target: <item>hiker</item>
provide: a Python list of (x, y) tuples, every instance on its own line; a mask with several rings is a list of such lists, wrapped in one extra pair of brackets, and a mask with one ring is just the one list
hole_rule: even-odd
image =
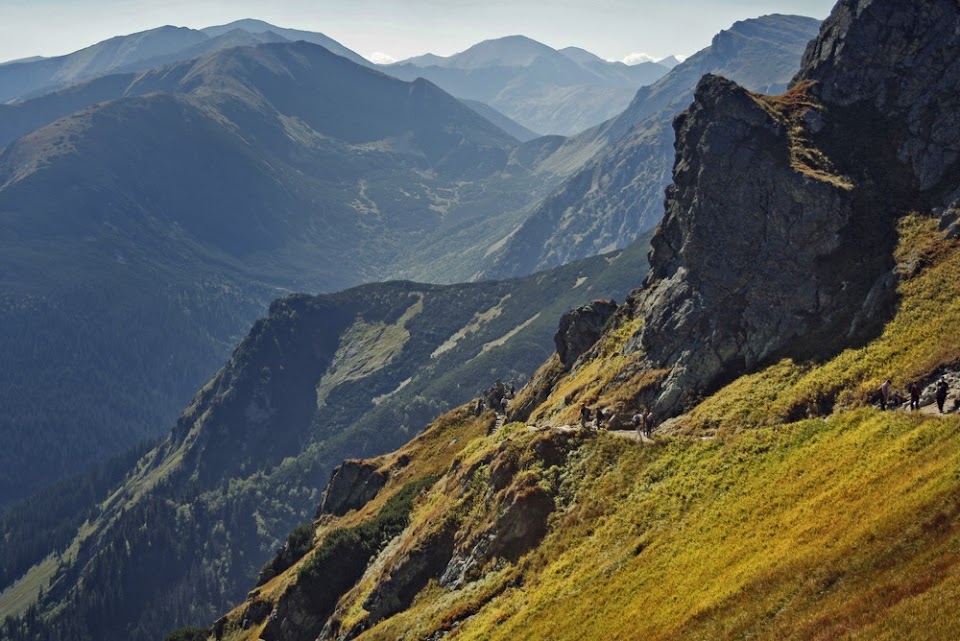
[(945, 380), (941, 377), (936, 386), (936, 400), (939, 411), (942, 415), (944, 412), (944, 405), (946, 400), (949, 387)]
[(645, 422), (644, 420), (645, 416), (645, 411), (642, 407), (638, 412), (633, 415), (631, 421), (634, 428), (637, 434), (638, 438), (642, 438), (644, 430)]
[(506, 414), (508, 406), (508, 401), (507, 397), (503, 397), (501, 400), (500, 405), (500, 413), (505, 414)]
[(509, 398), (514, 398), (516, 391), (516, 386), (515, 381), (511, 380), (509, 387)]
[(591, 419), (591, 410), (587, 407), (585, 403), (581, 403), (580, 410), (580, 424), (582, 429), (587, 429), (589, 423)]
[(484, 407), (484, 403), (483, 398), (477, 398), (475, 406), (475, 415), (480, 416), (483, 411)]
[(891, 395), (891, 380), (888, 379), (879, 387), (878, 392), (881, 412), (887, 409), (887, 405)]
[(595, 416), (594, 427), (597, 431), (599, 431), (605, 418), (604, 411), (602, 408), (597, 408), (594, 413)]
[(921, 388), (918, 382), (912, 382), (908, 388), (910, 396), (910, 411), (920, 411), (920, 406)]
[(622, 405), (618, 404), (613, 410), (607, 412), (607, 429), (611, 431), (621, 431), (624, 426), (624, 414)]
[(652, 438), (652, 434), (655, 426), (655, 418), (652, 410), (648, 410), (644, 417), (644, 430), (647, 438)]

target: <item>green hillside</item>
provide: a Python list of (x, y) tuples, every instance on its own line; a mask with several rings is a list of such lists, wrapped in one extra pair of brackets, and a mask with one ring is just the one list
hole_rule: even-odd
[(258, 321), (221, 371), (199, 391), (166, 438), (145, 454), (104, 495), (100, 479), (82, 479), (73, 510), (45, 494), (21, 504), (9, 518), (0, 518), (0, 537), (16, 537), (3, 566), (0, 617), (14, 617), (3, 639), (72, 639), (153, 640), (173, 626), (203, 624), (247, 594), (247, 585), (295, 526), (314, 517), (324, 481), (345, 457), (374, 456), (403, 445), (439, 414), (470, 399), (499, 379), (522, 383), (552, 351), (556, 320), (564, 311), (598, 297), (623, 296), (646, 266), (646, 246), (639, 244), (624, 253), (596, 258), (518, 280), (446, 286), (398, 282), (370, 285), (318, 297), (296, 295), (275, 301), (267, 317)]

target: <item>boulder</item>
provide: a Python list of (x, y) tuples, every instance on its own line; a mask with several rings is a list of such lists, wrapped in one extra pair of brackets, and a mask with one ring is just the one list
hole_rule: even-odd
[(565, 369), (570, 369), (579, 357), (593, 346), (599, 338), (606, 323), (616, 311), (617, 305), (613, 300), (597, 300), (564, 314), (560, 322), (558, 331), (554, 338), (559, 358)]
[(386, 483), (388, 479), (387, 475), (378, 471), (378, 465), (361, 460), (348, 460), (334, 469), (330, 480), (324, 491), (317, 512), (318, 517), (323, 514), (331, 514), (342, 516), (351, 510), (358, 509), (374, 498)]

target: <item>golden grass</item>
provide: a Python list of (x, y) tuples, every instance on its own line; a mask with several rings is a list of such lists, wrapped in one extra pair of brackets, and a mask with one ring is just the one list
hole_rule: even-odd
[[(846, 351), (824, 364), (778, 363), (755, 375), (743, 377), (706, 400), (679, 425), (694, 432), (720, 428), (717, 440), (673, 438), (646, 447), (606, 434), (586, 442), (562, 472), (557, 510), (545, 541), (515, 565), (507, 565), (459, 592), (428, 586), (411, 609), (363, 633), (362, 639), (418, 639), (438, 629), (454, 629), (451, 639), (851, 639), (960, 638), (960, 618), (951, 607), (960, 595), (960, 418), (939, 419), (863, 408), (863, 396), (893, 372), (898, 387), (958, 360), (957, 346), (943, 337), (960, 335), (960, 245), (937, 234), (932, 220), (912, 215), (901, 223), (899, 308), (882, 335), (865, 347)], [(576, 421), (572, 413), (580, 399), (604, 403), (635, 387), (634, 362), (619, 353), (633, 326), (600, 347), (603, 356), (565, 377), (535, 416), (556, 423)], [(817, 415), (825, 401), (839, 401), (836, 414), (791, 424), (784, 419), (802, 409)]]
[(804, 116), (811, 111), (823, 113), (826, 108), (812, 93), (813, 83), (809, 81), (799, 83), (780, 96), (769, 96), (761, 94), (751, 94), (752, 99), (773, 117), (786, 131), (790, 144), (791, 166), (794, 170), (810, 178), (826, 183), (843, 190), (850, 190), (854, 186), (849, 177), (841, 175), (831, 161), (816, 144), (805, 123)]
[(824, 421), (812, 420), (787, 427), (746, 432), (722, 442), (675, 441), (658, 447), (637, 447), (611, 436), (588, 441), (566, 473), (571, 504), (555, 518), (548, 539), (517, 566), (523, 588), (507, 568), (460, 592), (429, 587), (409, 611), (366, 632), (360, 639), (417, 639), (443, 621), (446, 628), (460, 622), (455, 639), (705, 639), (960, 638), (960, 617), (943, 613), (938, 606), (960, 597), (956, 566), (960, 559), (960, 540), (955, 523), (960, 510), (960, 422), (858, 410)]
[[(385, 487), (366, 505), (341, 517), (324, 516), (317, 523), (317, 543), (322, 542), (326, 535), (336, 529), (353, 527), (372, 520), (388, 500), (412, 481), (446, 473), (455, 459), (464, 457), (480, 448), (479, 444), (491, 430), (495, 420), (494, 413), (488, 412), (477, 418), (464, 407), (439, 417), (430, 429), (419, 435), (398, 451), (374, 460), (380, 464), (382, 470), (390, 470), (390, 479)], [(296, 583), (299, 570), (310, 558), (309, 553), (287, 570), (257, 589), (255, 598), (276, 604), (282, 595)], [(227, 614), (228, 623), (224, 640), (229, 641), (256, 641), (267, 622), (243, 630), (239, 624), (249, 603), (245, 602)], [(421, 515), (435, 497), (442, 497), (441, 493), (431, 492), (421, 501), (414, 516)], [(355, 590), (355, 594), (362, 594), (369, 587), (363, 581)]]
[[(396, 477), (369, 506), (320, 527), (351, 526), (373, 517), (386, 499), (410, 481), (431, 474), (447, 474), (415, 505), (407, 535), (394, 543), (396, 555), (451, 519), (464, 531), (483, 532), (495, 517), (487, 489), (490, 470), (504, 457), (514, 457), (517, 471), (512, 484), (549, 486), (557, 506), (544, 541), (515, 564), (502, 561), (489, 567), (480, 579), (454, 591), (431, 581), (407, 610), (378, 623), (358, 638), (369, 640), (423, 639), (443, 629), (455, 640), (692, 639), (960, 639), (960, 615), (954, 612), (960, 593), (960, 417), (941, 418), (863, 408), (863, 396), (891, 374), (898, 387), (960, 360), (957, 344), (945, 338), (960, 335), (960, 243), (944, 240), (930, 219), (911, 215), (901, 223), (899, 308), (881, 335), (865, 347), (848, 350), (821, 364), (779, 363), (729, 384), (676, 422), (678, 431), (718, 433), (713, 441), (675, 436), (645, 446), (604, 432), (579, 444), (564, 467), (544, 468), (532, 462), (536, 440), (546, 436), (514, 423), (487, 437), (493, 414), (474, 419), (465, 409), (449, 414), (399, 452), (378, 460)], [(554, 424), (575, 423), (577, 403), (612, 404), (663, 375), (638, 369), (640, 355), (623, 356), (623, 347), (640, 327), (635, 321), (614, 330), (597, 349), (600, 356), (561, 378), (547, 401), (534, 414), (536, 421)], [(341, 603), (341, 615), (348, 624), (364, 620), (363, 600), (383, 568), (374, 568)], [(833, 415), (792, 422), (787, 417), (834, 408)], [(547, 379), (557, 375), (555, 362), (540, 373)], [(463, 475), (475, 465), (474, 489)], [(402, 455), (411, 458), (408, 466), (398, 467)]]
[(588, 361), (560, 380), (546, 401), (531, 416), (532, 422), (554, 426), (563, 425), (573, 425), (579, 423), (579, 404), (584, 403), (592, 407), (614, 407), (621, 405), (628, 409), (633, 407), (635, 394), (646, 386), (657, 384), (667, 372), (644, 370), (638, 367), (643, 355), (637, 352), (626, 355), (622, 353), (624, 346), (642, 327), (642, 319), (634, 319), (605, 334), (597, 348), (598, 357)]

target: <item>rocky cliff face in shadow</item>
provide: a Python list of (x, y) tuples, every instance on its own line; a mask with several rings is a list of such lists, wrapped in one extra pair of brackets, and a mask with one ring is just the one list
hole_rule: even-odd
[(630, 348), (644, 351), (651, 369), (667, 368), (669, 373), (650, 401), (661, 414), (675, 414), (693, 397), (767, 360), (778, 356), (818, 357), (863, 338), (882, 324), (894, 298), (893, 249), (896, 219), (908, 210), (939, 205), (958, 185), (956, 103), (960, 81), (957, 50), (960, 27), (960, 8), (953, 0), (911, 5), (889, 1), (843, 1), (806, 52), (803, 67), (789, 92), (776, 98), (753, 94), (722, 78), (706, 76), (698, 87), (694, 104), (676, 120), (677, 154), (664, 222), (653, 240), (648, 288), (636, 298), (636, 311), (645, 321)]

